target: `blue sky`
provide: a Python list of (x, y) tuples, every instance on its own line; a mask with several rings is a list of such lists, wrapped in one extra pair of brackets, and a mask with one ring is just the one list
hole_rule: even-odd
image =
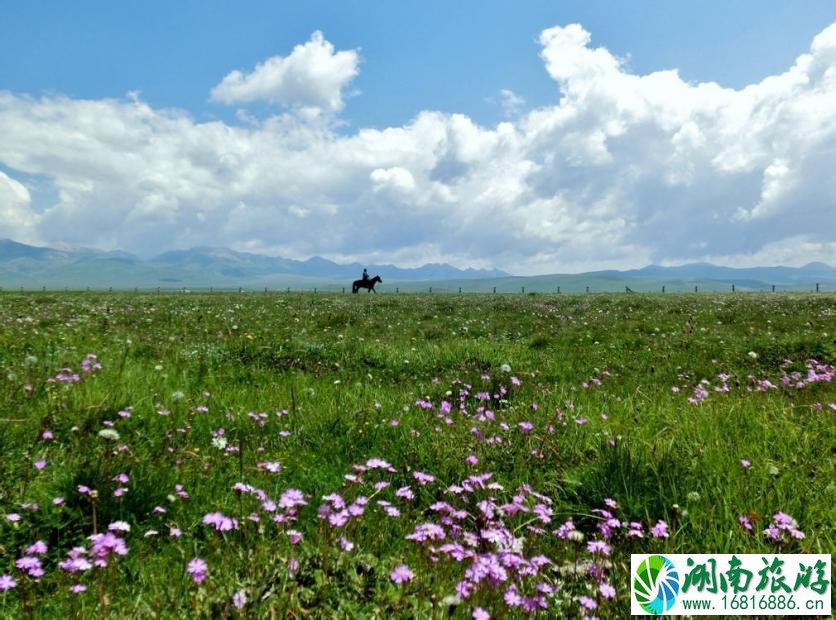
[(782, 70), (807, 48), (813, 36), (836, 19), (836, 4), (832, 0), (701, 2), (578, 1), (500, 2), (494, 1), (406, 2), (311, 1), (239, 3), (195, 1), (161, 2), (6, 2), (0, 28), (0, 88), (33, 94), (54, 91), (81, 98), (115, 97), (137, 89), (154, 106), (187, 108), (198, 118), (232, 118), (228, 108), (208, 102), (207, 91), (226, 73), (288, 50), (318, 29), (339, 49), (359, 48), (363, 67), (354, 85), (363, 95), (350, 101), (343, 116), (354, 125), (380, 127), (402, 124), (424, 109), (466, 113), (479, 123), (492, 124), (502, 119), (497, 92), (507, 88), (523, 96), (531, 106), (553, 102), (556, 88), (538, 59), (536, 37), (543, 28), (577, 21), (593, 34), (594, 42), (629, 60), (629, 68), (639, 73), (676, 67), (686, 81), (714, 81), (737, 88)]
[[(461, 265), (494, 266), (524, 273), (702, 260), (741, 264), (836, 260), (833, 187), (820, 179), (836, 166), (832, 70), (836, 72), (836, 3), (791, 2), (281, 2), (5, 3), (0, 24), (0, 179), (0, 234), (35, 243), (68, 243), (149, 253), (202, 244), (298, 257), (320, 254), (339, 260), (388, 260), (409, 264), (442, 259)], [(372, 230), (367, 239), (357, 239), (348, 229), (361, 220)]]

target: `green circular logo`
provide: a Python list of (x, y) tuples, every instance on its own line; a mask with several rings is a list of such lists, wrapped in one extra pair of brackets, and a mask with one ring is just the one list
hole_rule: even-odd
[(674, 604), (679, 591), (679, 576), (672, 562), (664, 556), (658, 555), (651, 555), (639, 564), (633, 579), (633, 587), (635, 599), (645, 612), (655, 615), (661, 615), (668, 611)]

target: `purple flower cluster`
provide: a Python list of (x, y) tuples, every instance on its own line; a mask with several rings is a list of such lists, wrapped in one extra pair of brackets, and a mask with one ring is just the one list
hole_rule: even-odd
[[(782, 387), (787, 388), (802, 389), (816, 383), (828, 383), (832, 381), (836, 371), (836, 366), (821, 363), (814, 359), (807, 360), (805, 364), (805, 372), (797, 371), (789, 371), (786, 369), (794, 363), (788, 359), (783, 362), (781, 375), (778, 381)], [(750, 373), (747, 377), (748, 385), (745, 390), (751, 392), (764, 392), (778, 390), (779, 386), (766, 377), (757, 377)], [(694, 387), (692, 395), (687, 399), (691, 404), (700, 405), (709, 395), (708, 388), (712, 385), (707, 379), (703, 379)], [(729, 384), (731, 376), (725, 372), (718, 375), (719, 384), (712, 387), (715, 393), (728, 393), (732, 390)], [(679, 388), (675, 386), (671, 389), (675, 393), (679, 392)]]
[(782, 512), (777, 512), (772, 516), (772, 521), (764, 531), (764, 536), (768, 539), (778, 543), (787, 542), (792, 539), (800, 540), (805, 538), (805, 533), (798, 528), (798, 524), (794, 518), (787, 514)]
[(55, 375), (47, 380), (47, 383), (63, 383), (67, 384), (80, 382), (83, 375), (93, 374), (97, 371), (101, 370), (102, 366), (98, 360), (97, 356), (92, 353), (88, 353), (81, 362), (82, 371), (79, 373), (70, 368), (63, 368)]
[(205, 525), (211, 525), (216, 531), (223, 532), (238, 529), (239, 525), (237, 520), (226, 516), (219, 512), (213, 512), (205, 514), (202, 521)]

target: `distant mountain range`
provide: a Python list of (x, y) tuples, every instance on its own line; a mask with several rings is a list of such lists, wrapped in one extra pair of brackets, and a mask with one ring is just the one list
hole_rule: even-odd
[[(167, 252), (150, 259), (142, 259), (126, 252), (64, 247), (38, 247), (0, 239), (0, 286), (5, 288), (48, 289), (112, 288), (117, 289), (150, 288), (277, 288), (339, 290), (358, 278), (364, 266), (358, 263), (341, 264), (319, 257), (302, 261), (234, 251), (229, 249), (203, 247)], [(770, 267), (732, 268), (703, 263), (666, 267), (652, 265), (640, 269), (595, 271), (577, 274), (557, 274), (523, 277), (510, 275), (500, 270), (460, 269), (447, 264), (428, 264), (415, 268), (403, 268), (392, 265), (367, 265), (370, 274), (383, 277), (381, 292), (425, 290), (443, 291), (520, 292), (575, 292), (623, 291), (627, 288), (636, 291), (660, 291), (663, 286), (669, 291), (722, 290), (771, 290), (772, 285), (781, 290), (812, 290), (818, 282), (824, 291), (836, 289), (836, 268), (822, 263), (810, 263), (802, 267)]]
[[(341, 264), (319, 257), (313, 257), (304, 261), (235, 251), (225, 248), (198, 247), (186, 250), (171, 251), (146, 260), (125, 252), (108, 252), (84, 248), (55, 247), (51, 248), (32, 246), (0, 238), (0, 286), (13, 287), (111, 287), (115, 288), (205, 286), (227, 287), (248, 286), (292, 286), (321, 280), (324, 285), (349, 282), (360, 277), (364, 266), (359, 263)], [(378, 274), (386, 281), (461, 280), (508, 277), (507, 273), (499, 270), (459, 269), (447, 264), (430, 263), (416, 268), (403, 268), (388, 264), (366, 266), (372, 275)]]

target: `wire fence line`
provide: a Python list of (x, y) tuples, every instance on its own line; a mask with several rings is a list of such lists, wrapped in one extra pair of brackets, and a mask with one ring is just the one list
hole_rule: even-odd
[[(741, 287), (733, 284), (723, 287), (715, 285), (704, 287), (699, 285), (677, 286), (664, 285), (654, 288), (625, 286), (621, 288), (585, 286), (558, 286), (548, 289), (539, 286), (531, 287), (521, 286), (516, 289), (505, 286), (481, 287), (469, 288), (465, 286), (443, 287), (428, 285), (423, 287), (410, 283), (403, 286), (392, 285), (370, 294), (390, 295), (394, 294), (485, 295), (496, 294), (500, 295), (589, 294), (634, 294), (739, 293), (827, 293), (836, 291), (836, 283), (817, 283), (790, 285), (767, 285), (763, 287)], [(153, 287), (98, 286), (88, 287), (18, 286), (14, 287), (0, 286), (0, 293), (124, 293), (151, 294), (319, 294), (353, 294), (350, 286), (344, 287), (328, 285), (322, 287), (266, 287), (246, 286)], [(359, 295), (369, 294), (362, 290)]]

